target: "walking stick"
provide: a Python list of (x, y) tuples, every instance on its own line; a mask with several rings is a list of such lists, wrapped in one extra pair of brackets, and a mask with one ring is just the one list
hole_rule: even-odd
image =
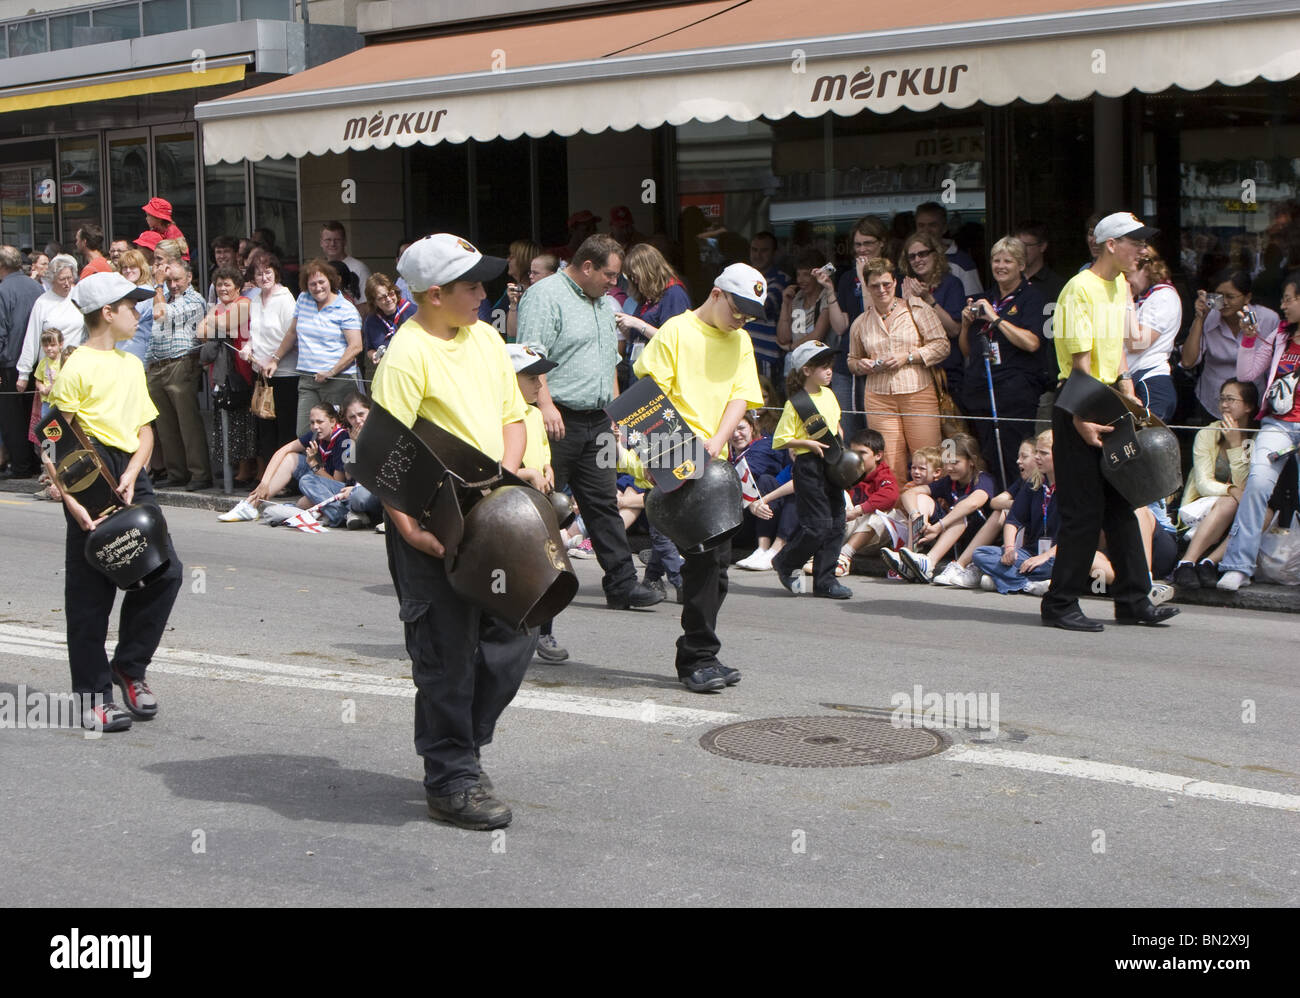
[(984, 359), (990, 402), (999, 468), (1001, 475), (1001, 484), (1004, 489), (1007, 485), (1007, 479), (999, 426), (989, 353), (985, 351)]

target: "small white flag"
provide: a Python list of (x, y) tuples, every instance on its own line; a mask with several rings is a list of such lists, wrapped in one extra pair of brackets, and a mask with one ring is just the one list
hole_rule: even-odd
[(751, 503), (761, 499), (761, 492), (756, 481), (747, 464), (746, 460), (742, 457), (736, 462), (735, 469), (739, 477), (742, 488), (742, 496), (745, 503)]

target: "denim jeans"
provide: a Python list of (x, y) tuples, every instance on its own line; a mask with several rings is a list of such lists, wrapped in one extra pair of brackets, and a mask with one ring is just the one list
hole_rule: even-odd
[(1254, 575), (1268, 505), (1286, 459), (1270, 460), (1268, 454), (1300, 443), (1300, 424), (1269, 417), (1263, 420), (1260, 432), (1255, 437), (1250, 469), (1244, 491), (1230, 532), (1227, 551), (1219, 566), (1221, 571), (1239, 571), (1249, 577)]
[[(326, 501), (344, 487), (340, 482), (309, 471), (299, 476), (297, 482), (300, 492), (314, 505)], [(347, 503), (340, 501), (329, 502), (318, 511), (321, 520), (326, 526), (335, 527), (341, 525), (345, 520), (348, 510)], [(305, 458), (302, 464), (305, 468)]]
[(363, 486), (358, 484), (354, 486), (347, 501), (347, 511), (351, 512), (368, 515), (374, 523), (380, 522), (382, 515), (382, 503), (380, 499)]
[(645, 581), (655, 581), (667, 576), (669, 582), (676, 587), (682, 587), (681, 569), (683, 564), (682, 556), (671, 540), (650, 524), (649, 533), (652, 544), (652, 553), (646, 565)]
[(1017, 549), (1014, 564), (1010, 566), (1003, 564), (1001, 560), (1003, 550), (1000, 546), (991, 545), (978, 547), (971, 558), (981, 572), (992, 577), (999, 593), (1004, 594), (1023, 591), (1029, 581), (1050, 579), (1055, 559), (1049, 559), (1042, 565), (1027, 574), (1021, 574), (1018, 570), (1022, 562), (1031, 557), (1032, 553), (1023, 548)]

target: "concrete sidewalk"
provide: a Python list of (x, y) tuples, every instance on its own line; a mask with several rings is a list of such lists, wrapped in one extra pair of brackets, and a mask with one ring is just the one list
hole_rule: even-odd
[[(1220, 607), (1286, 613), (1300, 613), (1300, 586), (1285, 586), (1265, 584), (1253, 584), (1233, 594), (1214, 589), (1178, 590), (1172, 602), (1180, 604)], [(156, 490), (160, 504), (164, 506), (211, 510), (215, 513), (226, 512), (247, 494), (239, 490), (228, 496), (218, 488), (197, 492), (163, 489)], [(855, 558), (852, 574), (884, 578), (887, 571), (876, 552), (865, 552)], [(36, 478), (16, 481), (0, 479), (0, 493), (14, 493), (31, 497), (39, 488)], [(633, 536), (631, 545), (633, 552), (650, 546), (649, 538)], [(750, 551), (737, 549), (732, 552), (735, 559), (745, 556)], [(733, 569), (732, 576), (743, 577), (752, 573)], [(753, 573), (757, 578), (770, 573)], [(910, 585), (900, 581), (900, 588)]]

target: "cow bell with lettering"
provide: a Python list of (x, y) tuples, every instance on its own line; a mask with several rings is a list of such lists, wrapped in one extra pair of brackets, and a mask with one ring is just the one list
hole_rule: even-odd
[(700, 553), (718, 547), (738, 531), (743, 521), (743, 499), (740, 481), (732, 465), (726, 460), (715, 458), (707, 463), (698, 477), (689, 479), (679, 488), (668, 493), (656, 488), (647, 493), (645, 508), (649, 521), (684, 553)]
[(1087, 374), (1075, 370), (1057, 397), (1056, 407), (1083, 420), (1113, 427), (1112, 431), (1102, 437), (1101, 472), (1109, 483), (1136, 509), (1165, 498), (1182, 488), (1183, 480), (1180, 450), (1175, 436), (1161, 420), (1134, 400)]
[(447, 556), (448, 582), (459, 596), (517, 629), (534, 627), (556, 616), (576, 595), (579, 584), (568, 558), (553, 506), (543, 494), (525, 485), (511, 485), (493, 489), (487, 496), (476, 502), (465, 517), (463, 532), (456, 552)]
[(138, 504), (120, 509), (108, 517), (89, 533), (85, 545), (85, 556), (90, 565), (123, 590), (142, 589), (164, 573), (170, 562), (167, 525), (159, 508), (150, 504)]

